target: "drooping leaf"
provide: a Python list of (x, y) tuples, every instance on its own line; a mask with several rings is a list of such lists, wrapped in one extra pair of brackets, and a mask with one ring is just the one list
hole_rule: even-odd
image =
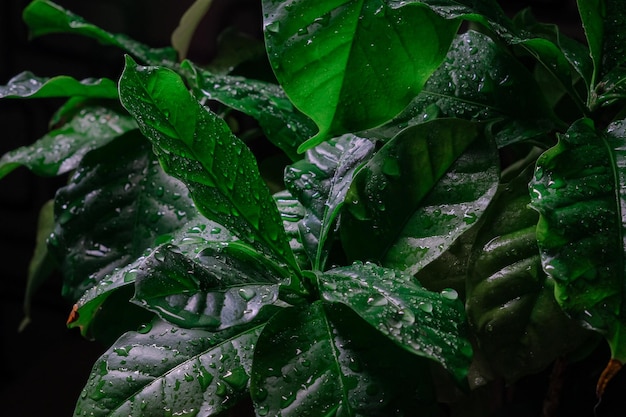
[(463, 328), (465, 320), (464, 311), (456, 291), (448, 289), (438, 293), (426, 290), (410, 275), (391, 269), (380, 267), (370, 263), (356, 263), (350, 266), (337, 268), (318, 274), (321, 298), (328, 302), (341, 303), (348, 306), (373, 327), (404, 349), (417, 355), (431, 359), (441, 364), (460, 381), (466, 376), (472, 354), (472, 347), (465, 337)]
[(539, 87), (528, 70), (506, 50), (484, 34), (470, 30), (455, 39), (444, 61), (427, 82), (422, 91), (401, 114), (389, 123), (371, 131), (375, 136), (385, 139), (391, 138), (407, 126), (417, 124), (435, 118), (452, 117), (480, 121), (499, 121), (493, 128), (496, 141), (500, 146), (538, 136), (555, 128), (555, 119)]
[(117, 268), (121, 268), (137, 259), (146, 249), (151, 248), (156, 237), (177, 229), (197, 213), (183, 184), (163, 172), (150, 148), (150, 144), (135, 130), (86, 155), (71, 178), (69, 184), (58, 191), (55, 200), (55, 231), (49, 242), (49, 249), (61, 262), (64, 275), (64, 295), (75, 302), (88, 289), (92, 287)]
[(438, 119), (429, 122), (412, 126), (402, 131), (376, 153), (363, 167), (354, 178), (346, 197), (342, 213), (340, 231), (344, 249), (351, 260), (381, 260), (400, 235), (406, 223), (420, 205), (426, 196), (443, 176), (454, 162), (472, 142), (481, 136), (478, 124), (459, 119)]
[(101, 279), (98, 283), (87, 290), (75, 304), (75, 313), (67, 324), (70, 328), (79, 327), (84, 337), (94, 338), (92, 327), (99, 326), (97, 322), (101, 320), (99, 316), (103, 310), (103, 306), (110, 296), (127, 288), (134, 290), (137, 278), (141, 268), (145, 268), (145, 263), (148, 258), (156, 256), (156, 251), (160, 251), (163, 245), (175, 246), (180, 254), (192, 258), (209, 245), (219, 246), (226, 245), (236, 239), (229, 231), (217, 224), (200, 216), (189, 214), (190, 220), (165, 234), (155, 237), (152, 242), (143, 242), (146, 246), (142, 254), (133, 261), (122, 267), (114, 269), (113, 272)]
[(197, 96), (212, 99), (252, 117), (256, 119), (270, 141), (285, 152), (293, 161), (301, 158), (297, 152), (297, 148), (307, 139), (315, 133), (315, 126), (313, 122), (297, 110), (289, 100), (280, 86), (270, 83), (237, 76), (216, 74), (201, 69), (186, 60), (182, 65), (183, 70), (189, 70), (192, 83), (195, 87)]
[(433, 392), (425, 363), (382, 337), (375, 330), (362, 327), (364, 323), (350, 309), (337, 305), (325, 305), (319, 301), (309, 305), (283, 310), (270, 320), (259, 338), (255, 351), (251, 374), (250, 390), (257, 415), (314, 417), (323, 415), (370, 416), (427, 415), (433, 412)]
[(7, 153), (0, 158), (0, 179), (20, 166), (24, 166), (39, 175), (46, 176), (60, 175), (76, 168), (85, 154), (91, 150), (103, 146), (126, 133), (137, 129), (137, 125), (133, 119), (120, 109), (97, 106), (87, 106), (80, 110), (65, 124), (58, 128), (51, 131), (33, 144), (16, 149)]
[(527, 185), (533, 170), (528, 169), (518, 177), (501, 187), (496, 198), (485, 215), (485, 221), (477, 237), (467, 285), (466, 310), (482, 355), (477, 355), (491, 371), (511, 382), (544, 369), (558, 357), (568, 353), (582, 344), (590, 335), (561, 311), (554, 298), (554, 280), (543, 272), (536, 236), (537, 213), (528, 207), (530, 200)]
[(626, 344), (623, 340), (626, 312), (623, 308), (624, 269), (625, 249), (623, 238), (626, 212), (624, 208), (624, 168), (625, 164), (624, 143), (626, 129), (623, 123), (613, 125), (606, 135), (597, 131), (590, 119), (582, 119), (573, 124), (566, 134), (561, 137), (558, 144), (544, 153), (538, 160), (535, 175), (530, 183), (531, 206), (541, 214), (536, 230), (544, 271), (555, 281), (555, 298), (563, 310), (570, 316), (603, 335), (611, 348), (612, 357), (623, 363), (626, 359)]
[(279, 213), (266, 185), (260, 175), (253, 155), (243, 142), (233, 135), (225, 122), (199, 104), (190, 94), (179, 76), (172, 71), (164, 68), (138, 66), (131, 58), (127, 58), (126, 66), (120, 81), (120, 94), (122, 103), (136, 119), (143, 134), (152, 141), (156, 153), (165, 171), (185, 182), (199, 211), (209, 218), (224, 226), (255, 248), (286, 263), (295, 270), (299, 270), (285, 233)]
[(442, 254), (453, 244), (455, 240), (476, 224), (490, 203), (496, 191), (500, 177), (498, 156), (494, 144), (487, 140), (478, 140), (473, 143), (454, 163), (434, 186), (404, 226), (397, 239), (392, 245), (383, 259), (383, 266), (402, 270), (406, 273), (413, 275)]
[(122, 34), (112, 34), (86, 21), (81, 17), (50, 1), (44, 0), (34, 0), (23, 10), (23, 19), (29, 28), (31, 37), (37, 37), (53, 33), (65, 33), (76, 34), (92, 38), (105, 45), (111, 45), (126, 51), (147, 64), (158, 65), (174, 66), (177, 58), (176, 51), (171, 48), (154, 49), (133, 40)]
[(299, 224), (300, 235), (314, 270), (323, 270), (333, 239), (332, 232), (336, 225), (336, 221), (348, 190), (357, 169), (374, 151), (374, 144), (369, 140), (348, 134), (333, 139), (307, 151), (305, 159), (297, 162), (288, 167), (285, 172), (285, 183), (292, 194), (296, 196), (306, 209), (306, 213), (303, 219)]
[(88, 381), (77, 403), (73, 416), (80, 417), (84, 412), (96, 417), (119, 417), (133, 415), (191, 415), (214, 416), (231, 407), (244, 397), (248, 388), (253, 349), (263, 326), (258, 326), (237, 332), (222, 332), (216, 333), (198, 329), (182, 329), (166, 322), (158, 320), (144, 326), (136, 332), (129, 332), (120, 337), (95, 364)]
[(154, 312), (168, 321), (184, 328), (202, 328), (210, 330), (222, 330), (257, 320), (263, 309), (276, 304), (278, 300), (279, 284), (283, 280), (278, 269), (260, 254), (238, 242), (212, 244), (208, 242), (195, 248), (200, 251), (193, 257), (188, 257), (176, 246), (169, 244), (162, 246), (148, 256), (138, 269), (135, 294), (133, 301)]
[(10, 79), (7, 85), (0, 86), (0, 98), (35, 98), (68, 97), (76, 96), (114, 99), (118, 99), (117, 87), (114, 81), (105, 78), (95, 79), (90, 78), (80, 81), (68, 76), (44, 77), (39, 77), (28, 71), (25, 71)]
[(193, 4), (187, 9), (181, 18), (179, 24), (172, 33), (171, 38), (172, 47), (176, 50), (180, 59), (185, 59), (191, 42), (195, 32), (202, 19), (208, 11), (212, 3), (212, 0), (195, 0)]
[(301, 146), (299, 150), (305, 150), (333, 136), (373, 127), (385, 122), (400, 112), (421, 89), (428, 78), (441, 62), (458, 28), (459, 21), (444, 19), (416, 3), (392, 7), (386, 2), (367, 0), (354, 1), (338, 0), (322, 2), (316, 1), (290, 1), (264, 0), (263, 5), (265, 38), (270, 61), (280, 83), (297, 108), (316, 122), (319, 131), (315, 137)]

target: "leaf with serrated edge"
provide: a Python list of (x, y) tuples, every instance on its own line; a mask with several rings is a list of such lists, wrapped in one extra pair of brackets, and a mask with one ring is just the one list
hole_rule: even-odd
[(467, 373), (472, 354), (472, 347), (463, 335), (465, 318), (463, 307), (456, 291), (448, 289), (439, 293), (426, 290), (411, 276), (392, 269), (380, 267), (370, 263), (356, 263), (351, 266), (336, 268), (317, 275), (322, 299), (347, 305), (368, 323), (401, 347), (412, 353), (437, 361), (452, 373), (458, 381), (462, 381)]
[(234, 405), (247, 393), (253, 349), (263, 326), (258, 326), (234, 332), (218, 333), (195, 329), (182, 329), (163, 321), (156, 321), (135, 332), (127, 333), (111, 346), (94, 365), (89, 379), (77, 403), (73, 416), (80, 417), (84, 411), (95, 417), (119, 417), (133, 415), (161, 415), (168, 412), (174, 415), (216, 415)]
[(188, 91), (182, 79), (172, 71), (164, 68), (139, 66), (128, 56), (125, 69), (120, 80), (120, 94), (122, 103), (136, 119), (143, 134), (151, 141), (165, 171), (185, 182), (199, 211), (209, 218), (223, 225), (240, 238), (259, 250), (284, 262), (297, 271), (298, 267), (283, 228), (279, 213), (266, 185), (259, 173), (255, 158), (243, 142), (233, 135), (224, 121), (199, 104)]

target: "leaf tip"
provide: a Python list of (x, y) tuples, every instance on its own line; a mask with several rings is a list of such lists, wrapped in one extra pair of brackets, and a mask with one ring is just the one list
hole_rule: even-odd
[(596, 397), (601, 399), (609, 383), (613, 378), (621, 369), (623, 365), (619, 360), (612, 358), (608, 363), (601, 375), (598, 381), (596, 388)]

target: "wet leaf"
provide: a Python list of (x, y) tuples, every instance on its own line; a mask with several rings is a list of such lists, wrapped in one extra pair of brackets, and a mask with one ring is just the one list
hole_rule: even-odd
[(459, 119), (439, 119), (409, 127), (400, 133), (378, 151), (363, 167), (354, 178), (346, 197), (342, 213), (340, 230), (343, 246), (349, 258), (353, 260), (381, 260), (399, 237), (406, 223), (420, 206), (423, 200), (456, 160), (475, 139), (483, 140), (477, 124)]
[(156, 237), (175, 230), (197, 214), (183, 184), (164, 173), (151, 151), (149, 143), (136, 130), (118, 138), (106, 146), (96, 149), (85, 156), (67, 185), (58, 191), (55, 201), (55, 230), (49, 241), (49, 249), (61, 262), (64, 275), (64, 295), (75, 302), (85, 291), (98, 283), (117, 268), (121, 268), (134, 261), (152, 246)]
[(318, 134), (300, 147), (300, 151), (308, 149), (333, 136), (374, 127), (389, 120), (400, 112), (419, 92), (428, 78), (441, 62), (458, 28), (458, 21), (442, 19), (426, 8), (413, 3), (391, 7), (385, 2), (362, 0), (351, 2), (342, 0), (320, 3), (316, 1), (287, 1), (265, 0), (263, 4), (265, 40), (270, 61), (278, 80), (298, 109), (315, 121), (319, 129)]
[(303, 243), (314, 270), (323, 270), (334, 238), (333, 234), (337, 219), (353, 177), (360, 165), (374, 153), (374, 145), (370, 140), (351, 135), (344, 135), (321, 144), (314, 148), (307, 151), (304, 160), (299, 161), (288, 167), (285, 172), (285, 183), (289, 190), (295, 195), (305, 208), (306, 213), (302, 221), (298, 224)]
[(250, 116), (256, 119), (267, 137), (272, 143), (281, 149), (293, 160), (301, 159), (297, 152), (298, 146), (315, 133), (315, 126), (313, 122), (297, 110), (289, 100), (280, 86), (267, 82), (244, 78), (239, 76), (217, 74), (201, 69), (188, 61), (182, 63), (182, 68), (189, 71), (192, 82), (195, 86), (196, 96), (209, 98)]
[(325, 305), (319, 301), (309, 305), (283, 310), (269, 321), (258, 340), (251, 372), (250, 388), (257, 416), (318, 416), (322, 415), (361, 416), (398, 416), (418, 413), (426, 415), (433, 412), (433, 390), (426, 375), (430, 372), (423, 361), (394, 345), (372, 329), (364, 328), (361, 319), (348, 309), (339, 305)]
[(158, 65), (174, 66), (177, 58), (175, 49), (170, 48), (154, 49), (133, 40), (122, 34), (112, 34), (86, 21), (81, 17), (50, 1), (42, 0), (37, 0), (32, 2), (23, 10), (23, 19), (29, 28), (31, 37), (33, 38), (53, 33), (67, 33), (80, 35), (95, 39), (105, 45), (111, 45), (126, 51), (147, 64)]
[(451, 289), (445, 290), (440, 293), (426, 290), (410, 275), (391, 269), (380, 267), (370, 263), (356, 263), (351, 266), (336, 268), (318, 275), (321, 298), (328, 302), (341, 303), (351, 308), (364, 320), (399, 346), (414, 354), (434, 360), (442, 365), (455, 376), (458, 381), (462, 381), (466, 376), (472, 354), (472, 347), (464, 335), (463, 325), (465, 317), (462, 303), (459, 301), (457, 292)]
[(277, 193), (273, 196), (276, 202), (280, 214), (283, 221), (283, 226), (287, 235), (291, 249), (302, 270), (306, 270), (311, 268), (311, 264), (303, 245), (299, 227), (306, 213), (304, 206), (286, 190)]
[(563, 310), (571, 317), (603, 335), (611, 346), (612, 357), (622, 362), (626, 361), (626, 346), (622, 339), (626, 322), (623, 301), (625, 247), (623, 239), (625, 221), (623, 212), (624, 188), (624, 141), (626, 130), (624, 122), (612, 125), (606, 135), (597, 131), (590, 119), (581, 119), (572, 125), (556, 146), (548, 150), (539, 158), (534, 178), (530, 183), (531, 206), (541, 214), (536, 231), (544, 270), (555, 281), (555, 298)]
[(120, 337), (95, 364), (88, 381), (77, 403), (73, 416), (80, 417), (84, 412), (96, 417), (163, 415), (190, 415), (214, 416), (231, 407), (244, 397), (247, 390), (254, 346), (263, 326), (258, 326), (236, 332), (212, 332), (196, 329), (182, 329), (166, 322), (158, 320), (144, 326), (135, 332), (129, 332)]
[(7, 153), (0, 158), (0, 179), (20, 166), (24, 166), (39, 175), (46, 176), (60, 175), (76, 168), (85, 154), (91, 150), (104, 146), (112, 140), (138, 128), (135, 121), (120, 109), (97, 106), (87, 106), (71, 117), (69, 121), (58, 128), (51, 131), (33, 144), (16, 149)]
[(478, 140), (473, 143), (453, 164), (440, 180), (436, 183), (404, 226), (397, 239), (392, 245), (383, 260), (383, 265), (392, 268), (399, 269), (411, 275), (415, 274), (446, 251), (463, 234), (476, 225), (494, 196), (500, 177), (498, 156), (494, 145), (487, 140)]
[(28, 71), (25, 71), (10, 79), (6, 85), (0, 87), (0, 98), (35, 98), (68, 97), (76, 96), (115, 99), (118, 99), (117, 86), (115, 82), (107, 78), (95, 79), (90, 78), (80, 81), (68, 76), (46, 77), (39, 77)]
[(199, 211), (207, 217), (221, 224), (258, 250), (285, 262), (297, 272), (298, 267), (283, 228), (279, 213), (266, 185), (260, 175), (253, 155), (243, 142), (233, 135), (224, 121), (203, 107), (191, 96), (180, 77), (172, 71), (163, 68), (138, 66), (131, 58), (127, 58), (127, 64), (120, 81), (120, 93), (122, 103), (136, 119), (143, 134), (152, 141), (156, 153), (165, 171), (185, 182)]
[(485, 215), (485, 222), (477, 237), (467, 285), (466, 310), (482, 355), (477, 355), (478, 361), (482, 356), (482, 365), (511, 382), (521, 377), (541, 371), (556, 359), (579, 347), (590, 335), (575, 322), (564, 315), (554, 298), (554, 280), (543, 272), (536, 236), (537, 213), (527, 206), (531, 201), (526, 187), (533, 171), (528, 168), (524, 173), (510, 182), (501, 186), (497, 196)]

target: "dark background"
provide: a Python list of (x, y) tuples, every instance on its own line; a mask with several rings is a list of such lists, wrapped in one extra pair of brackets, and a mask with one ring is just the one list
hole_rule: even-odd
[[(2, 306), (2, 350), (0, 354), (0, 414), (7, 416), (72, 416), (75, 401), (88, 377), (91, 367), (106, 347), (82, 339), (77, 331), (66, 330), (65, 323), (71, 307), (60, 295), (61, 278), (55, 275), (35, 296), (31, 324), (20, 334), (17, 329), (23, 317), (22, 302), (25, 290), (27, 266), (33, 249), (38, 211), (42, 204), (53, 197), (56, 189), (64, 184), (65, 178), (40, 179), (21, 167), (0, 181), (0, 299)], [(123, 66), (122, 53), (113, 48), (100, 46), (95, 41), (67, 35), (53, 35), (30, 41), (20, 13), (29, 1), (0, 0), (0, 84), (6, 84), (10, 78), (22, 71), (29, 70), (39, 76), (71, 75), (79, 79), (90, 77), (106, 77), (117, 79)], [(65, 0), (58, 3), (111, 32), (127, 34), (152, 46), (166, 46), (179, 18), (192, 1), (174, 0)], [(46, 132), (49, 118), (62, 101), (50, 100), (0, 100), (0, 155), (12, 149), (31, 143)], [(205, 20), (189, 53), (195, 61), (206, 62), (214, 51), (216, 35), (224, 27), (235, 24), (258, 36), (261, 32), (261, 22), (257, 17), (260, 0), (216, 0), (210, 22)], [(602, 353), (567, 369), (564, 379), (567, 389), (557, 415), (589, 415), (594, 402), (594, 376), (603, 366), (609, 352)], [(559, 23), (566, 33), (582, 40), (575, 2), (568, 0), (518, 1), (502, 0), (502, 4), (512, 13), (531, 4), (539, 20)], [(540, 415), (542, 399), (530, 398), (534, 390), (545, 392), (551, 375), (548, 371), (520, 382), (517, 392), (503, 391), (509, 405), (497, 415)], [(615, 402), (609, 386), (608, 405), (602, 404), (608, 411)], [(257, 14), (242, 13), (247, 9)]]

